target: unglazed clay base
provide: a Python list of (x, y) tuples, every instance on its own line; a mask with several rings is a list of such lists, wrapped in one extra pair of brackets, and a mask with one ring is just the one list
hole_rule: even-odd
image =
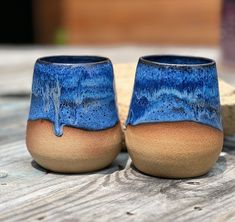
[(65, 126), (63, 129), (63, 136), (59, 137), (54, 135), (51, 122), (44, 120), (38, 120), (34, 121), (28, 121), (26, 140), (27, 147), (32, 156), (37, 163), (47, 169), (57, 172), (70, 173), (74, 173), (94, 171), (106, 167), (115, 159), (121, 148), (122, 138), (122, 134), (120, 124), (118, 124), (114, 127), (109, 129), (98, 131), (87, 131), (75, 128)]
[(135, 126), (128, 125), (126, 132), (126, 142), (129, 153), (136, 168), (145, 173), (150, 175), (169, 178), (183, 178), (199, 176), (208, 172), (217, 160), (221, 151), (223, 143), (223, 134), (220, 130), (204, 125), (192, 122), (175, 122), (173, 123), (143, 124)]

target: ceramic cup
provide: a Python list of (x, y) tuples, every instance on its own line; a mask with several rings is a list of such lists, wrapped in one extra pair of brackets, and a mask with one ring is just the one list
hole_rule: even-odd
[(120, 151), (122, 139), (122, 134), (119, 122), (115, 98), (113, 69), (111, 61), (107, 58), (95, 56), (53, 56), (38, 59), (35, 64), (32, 88), (31, 103), (28, 120), (26, 142), (29, 151), (38, 164), (52, 171), (72, 173), (94, 171), (102, 168), (110, 164), (115, 158)]
[(220, 111), (220, 105), (216, 65), (214, 61), (210, 59), (197, 57), (162, 55), (140, 57), (137, 68), (133, 93), (128, 116), (126, 123), (126, 143), (131, 157), (136, 168), (145, 173), (156, 176), (171, 178), (182, 178), (198, 176), (207, 173), (216, 161), (221, 151), (223, 143), (223, 136)]

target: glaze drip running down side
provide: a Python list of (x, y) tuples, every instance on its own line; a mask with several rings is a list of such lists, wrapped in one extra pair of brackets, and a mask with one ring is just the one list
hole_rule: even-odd
[(110, 128), (117, 124), (119, 120), (118, 117), (113, 84), (113, 68), (109, 59), (101, 57), (91, 56), (56, 56), (54, 57), (47, 57), (37, 60), (35, 65), (32, 88), (31, 103), (29, 115), (29, 120), (36, 120), (43, 119), (51, 121), (54, 126), (54, 132), (56, 136), (61, 136), (63, 133), (63, 126), (70, 126), (82, 129), (95, 131)]
[(167, 56), (148, 56), (140, 58), (137, 68), (133, 93), (126, 125), (136, 125), (144, 123), (157, 122), (166, 122), (191, 121), (211, 126), (222, 131), (222, 127), (220, 115), (220, 106), (218, 84), (217, 74), (215, 62), (212, 60), (204, 58), (177, 56)]

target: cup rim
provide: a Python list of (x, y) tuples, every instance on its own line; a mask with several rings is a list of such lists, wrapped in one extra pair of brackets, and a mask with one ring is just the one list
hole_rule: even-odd
[[(55, 55), (51, 56), (46, 56), (38, 58), (36, 62), (37, 63), (50, 65), (69, 66), (77, 66), (90, 65), (101, 64), (110, 62), (110, 59), (106, 57), (93, 55)], [(78, 60), (90, 59), (96, 60), (98, 61), (78, 62), (62, 62), (56, 61), (60, 59), (68, 59)]]
[[(148, 55), (140, 57), (139, 61), (150, 65), (164, 66), (177, 67), (199, 67), (215, 65), (216, 63), (214, 60), (209, 58), (196, 56), (179, 55), (169, 54), (163, 54), (161, 55)], [(193, 62), (192, 64), (188, 63), (167, 63), (155, 61), (150, 60), (150, 58), (155, 58), (169, 57), (173, 59), (174, 58), (188, 59), (197, 60), (201, 60), (202, 62), (203, 63), (194, 64)], [(204, 60), (204, 64), (203, 62)]]

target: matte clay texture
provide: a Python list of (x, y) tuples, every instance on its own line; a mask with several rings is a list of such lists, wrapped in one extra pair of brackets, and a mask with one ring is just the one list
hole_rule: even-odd
[(199, 176), (208, 172), (217, 160), (221, 151), (223, 144), (223, 132), (217, 129), (204, 125), (192, 122), (177, 122), (175, 123), (142, 124), (137, 126), (127, 126), (126, 135), (126, 142), (128, 149), (130, 155), (136, 168), (145, 173), (148, 174), (160, 177), (175, 178), (183, 178)]
[(136, 125), (144, 123), (156, 122), (168, 122), (191, 121), (211, 126), (222, 131), (222, 127), (220, 115), (220, 105), (216, 67), (214, 60), (194, 57), (172, 56), (147, 56), (140, 58), (137, 68), (133, 93), (126, 125)]
[(101, 130), (113, 127), (119, 121), (117, 112), (114, 89), (113, 86), (113, 68), (109, 59), (101, 57), (91, 56), (57, 56), (38, 59), (35, 65), (32, 88), (31, 105), (28, 120), (35, 120), (44, 119), (52, 121), (55, 135), (60, 136), (63, 134), (63, 126), (70, 126), (91, 131)]
[(64, 133), (62, 137), (55, 136), (52, 129), (53, 126), (51, 122), (44, 120), (37, 120), (35, 121), (28, 121), (26, 141), (27, 147), (36, 162), (47, 169), (57, 172), (71, 173), (75, 173), (93, 171), (101, 169), (109, 165), (116, 157), (122, 146), (122, 135), (121, 128), (119, 123), (112, 128), (98, 131), (88, 131), (70, 127), (64, 127)]

